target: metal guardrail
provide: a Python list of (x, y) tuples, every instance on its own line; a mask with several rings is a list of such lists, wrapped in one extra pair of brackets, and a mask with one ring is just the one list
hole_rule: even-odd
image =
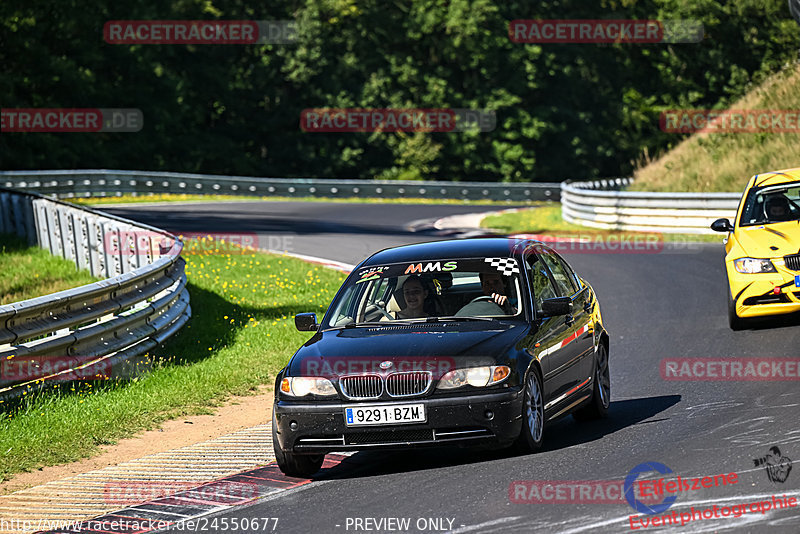
[(714, 234), (709, 225), (718, 218), (734, 219), (741, 195), (740, 193), (686, 193), (636, 192), (619, 190), (633, 182), (630, 178), (584, 182), (566, 182), (561, 184), (562, 218), (568, 222), (594, 228), (662, 233)]
[(113, 377), (128, 379), (144, 368), (144, 354), (171, 336), (187, 321), (191, 314), (184, 270), (185, 262), (180, 256), (183, 246), (179, 239), (165, 231), (92, 210), (45, 198), (41, 195), (0, 188), (0, 232), (17, 234), (57, 255), (74, 261), (77, 267), (87, 269), (94, 275), (106, 278), (102, 281), (40, 297), (0, 306), (0, 400), (17, 397), (42, 388), (54, 381)]
[(157, 172), (105, 170), (52, 170), (48, 171), (0, 171), (0, 186), (66, 198), (93, 196), (116, 196), (124, 194), (144, 195), (165, 193), (180, 194), (219, 194), (230, 195), (341, 198), (357, 197), (366, 198), (411, 198), (477, 200), (503, 200), (518, 202), (549, 200), (559, 201), (560, 183), (515, 183), (395, 181), (269, 178), (226, 176)]

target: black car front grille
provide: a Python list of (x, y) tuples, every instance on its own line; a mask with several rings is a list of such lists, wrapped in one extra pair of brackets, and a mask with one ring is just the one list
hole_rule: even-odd
[(395, 397), (418, 395), (424, 393), (430, 385), (432, 380), (432, 376), (431, 372), (425, 371), (416, 371), (412, 372), (403, 372), (390, 374), (386, 379), (386, 389), (389, 395)]
[(428, 371), (411, 371), (409, 372), (397, 372), (384, 376), (375, 374), (353, 375), (341, 377), (339, 381), (342, 393), (349, 399), (375, 399), (380, 398), (385, 390), (390, 397), (404, 397), (420, 395), (426, 392), (432, 384), (432, 373)]
[(788, 269), (796, 271), (800, 271), (800, 254), (796, 254), (794, 255), (790, 255), (784, 256), (785, 265)]
[(377, 375), (355, 375), (349, 376), (341, 377), (339, 381), (342, 392), (346, 397), (353, 399), (367, 399), (380, 397), (383, 391), (383, 381), (381, 377)]
[(419, 430), (378, 431), (361, 432), (345, 435), (346, 442), (353, 445), (360, 444), (375, 444), (398, 443), (405, 443), (431, 441), (433, 440), (433, 431), (430, 429), (423, 429)]

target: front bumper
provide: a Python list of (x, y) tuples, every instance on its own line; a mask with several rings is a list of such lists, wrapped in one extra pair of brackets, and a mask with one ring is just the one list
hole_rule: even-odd
[[(782, 260), (773, 260), (777, 273), (749, 274), (738, 273), (733, 267), (733, 263), (729, 263), (727, 267), (731, 295), (735, 300), (736, 312), (738, 316), (744, 318), (783, 314), (787, 314), (800, 311), (800, 287), (795, 286), (795, 276), (800, 273), (786, 269)], [(772, 293), (775, 287), (780, 287), (780, 293), (776, 295)]]
[[(395, 449), (452, 444), (482, 444), (494, 442), (509, 442), (518, 436), (521, 428), (522, 394), (519, 388), (495, 393), (452, 397), (407, 398), (392, 402), (302, 402), (279, 400), (275, 405), (277, 437), (283, 451), (318, 453), (372, 449)], [(392, 405), (418, 403), (424, 404), (427, 417), (426, 423), (402, 424), (383, 426), (346, 427), (344, 417), (344, 407), (358, 404), (367, 405)]]

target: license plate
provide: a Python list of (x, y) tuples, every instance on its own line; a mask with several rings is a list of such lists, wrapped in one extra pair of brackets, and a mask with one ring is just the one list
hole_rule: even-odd
[(795, 285), (796, 287), (800, 287), (800, 275), (796, 275), (795, 278)]
[(394, 425), (394, 424), (426, 422), (425, 408), (424, 404), (403, 404), (399, 405), (379, 405), (349, 406), (344, 408), (346, 426)]

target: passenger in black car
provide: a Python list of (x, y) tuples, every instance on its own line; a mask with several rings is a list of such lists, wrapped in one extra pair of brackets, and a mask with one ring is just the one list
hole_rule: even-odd
[(429, 315), (425, 309), (425, 303), (428, 296), (429, 292), (424, 286), (420, 277), (412, 274), (404, 283), (402, 287), (402, 293), (407, 306), (396, 313), (396, 319), (416, 318), (425, 317)]

